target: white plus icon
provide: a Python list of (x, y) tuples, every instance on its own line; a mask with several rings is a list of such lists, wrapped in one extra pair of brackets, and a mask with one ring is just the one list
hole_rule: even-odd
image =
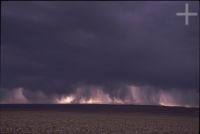
[(189, 23), (189, 16), (197, 16), (197, 13), (190, 13), (189, 11), (189, 7), (187, 2), (185, 5), (185, 11), (186, 9), (185, 13), (176, 13), (177, 16), (185, 16), (185, 25), (188, 25)]

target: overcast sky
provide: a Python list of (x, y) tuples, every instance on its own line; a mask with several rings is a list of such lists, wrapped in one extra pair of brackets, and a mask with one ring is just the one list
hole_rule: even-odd
[(9, 2), (2, 2), (1, 9), (1, 80), (0, 103), (55, 103), (60, 98), (71, 95), (75, 98), (70, 102), (79, 103), (81, 99), (88, 100), (95, 96), (106, 96), (110, 99), (109, 103), (116, 99), (133, 104), (161, 104), (161, 100), (168, 101), (176, 105), (187, 106), (199, 106), (199, 91), (199, 16), (189, 17), (189, 25), (185, 25), (185, 18), (182, 16), (176, 16), (176, 12), (185, 12), (185, 3), (189, 3), (189, 12), (199, 12), (199, 2), (193, 2), (135, 2), (75, 2), (15, 2), (7, 1)]

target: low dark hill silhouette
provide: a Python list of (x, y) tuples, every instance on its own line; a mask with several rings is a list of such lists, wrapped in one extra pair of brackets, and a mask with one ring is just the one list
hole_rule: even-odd
[(0, 110), (3, 111), (54, 111), (73, 112), (88, 112), (107, 113), (116, 113), (127, 114), (131, 113), (144, 114), (163, 114), (177, 116), (191, 116), (198, 117), (199, 115), (199, 108), (195, 108), (175, 107), (160, 106), (146, 105), (119, 105), (101, 104), (0, 104)]

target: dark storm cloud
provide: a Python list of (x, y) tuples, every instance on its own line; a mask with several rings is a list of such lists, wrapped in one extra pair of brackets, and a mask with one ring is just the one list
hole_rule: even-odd
[[(198, 90), (199, 58), (198, 60), (199, 48), (199, 17), (190, 17), (189, 25), (185, 26), (184, 21), (184, 17), (177, 17), (176, 12), (184, 12), (184, 6), (185, 2), (2, 2), (1, 25), (2, 33), (1, 40), (1, 85), (3, 89), (12, 89), (18, 87), (22, 87), (31, 91), (41, 91), (47, 94), (64, 94), (71, 93), (77, 87), (85, 85), (101, 85), (105, 91), (110, 93), (111, 96), (117, 93), (122, 97), (126, 95), (126, 90), (124, 85), (131, 84), (141, 86), (149, 86), (166, 90), (173, 89), (183, 92), (187, 90)], [(190, 12), (199, 12), (199, 7), (197, 2), (188, 2), (190, 7)]]

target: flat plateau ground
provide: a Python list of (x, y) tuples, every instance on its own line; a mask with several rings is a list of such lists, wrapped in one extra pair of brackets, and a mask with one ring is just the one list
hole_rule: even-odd
[(199, 132), (199, 108), (162, 107), (156, 106), (145, 106), (123, 105), (0, 105), (0, 134), (198, 134)]

